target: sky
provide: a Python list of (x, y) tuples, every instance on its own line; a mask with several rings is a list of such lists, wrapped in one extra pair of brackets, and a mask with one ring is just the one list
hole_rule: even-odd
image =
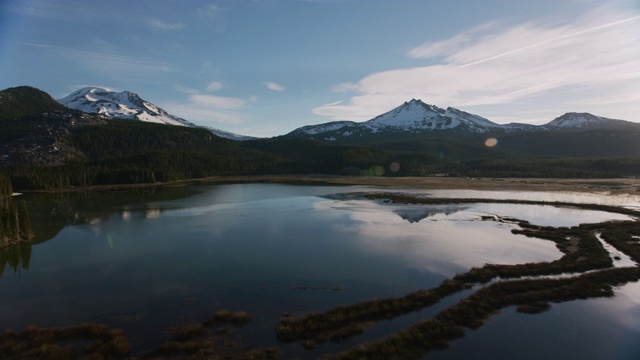
[(36, 87), (59, 99), (84, 86), (100, 86), (116, 91), (130, 90), (172, 114), (196, 123), (244, 135), (267, 137), (285, 134), (301, 126), (339, 120), (366, 121), (414, 98), (444, 108), (451, 106), (502, 123), (544, 124), (567, 112), (588, 112), (601, 116), (640, 122), (640, 0), (482, 0), (219, 0), (199, 1), (177, 0), (0, 0), (0, 89), (24, 85)]

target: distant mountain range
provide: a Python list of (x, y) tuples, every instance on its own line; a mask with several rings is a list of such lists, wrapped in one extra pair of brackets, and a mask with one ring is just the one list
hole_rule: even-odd
[(83, 88), (58, 101), (39, 89), (22, 86), (0, 91), (0, 170), (9, 169), (14, 185), (21, 189), (165, 181), (221, 175), (314, 173), (379, 176), (426, 176), (436, 174), (454, 174), (462, 176), (523, 177), (603, 177), (640, 176), (640, 124), (601, 117), (586, 113), (567, 113), (543, 125), (513, 124), (500, 125), (482, 117), (453, 108), (444, 109), (413, 99), (388, 112), (362, 123), (339, 121), (301, 127), (285, 135), (269, 138), (257, 139), (197, 126), (186, 120), (171, 114), (131, 92), (115, 92), (100, 88)]
[(364, 139), (372, 138), (413, 136), (417, 134), (430, 134), (441, 133), (449, 135), (469, 135), (493, 132), (509, 133), (564, 130), (577, 130), (615, 128), (640, 129), (640, 124), (596, 116), (588, 113), (567, 113), (543, 125), (538, 126), (534, 125), (514, 123), (508, 124), (498, 124), (479, 116), (450, 107), (443, 109), (433, 105), (426, 104), (420, 100), (413, 99), (392, 110), (365, 122), (338, 121), (301, 127), (285, 135), (291, 137), (307, 137), (320, 140), (344, 143), (354, 141), (360, 142)]
[[(338, 121), (300, 127), (282, 136), (289, 137), (302, 137), (338, 143), (365, 142), (382, 138), (398, 138), (420, 134), (472, 135), (493, 132), (512, 133), (563, 130), (577, 130), (613, 128), (618, 129), (639, 129), (640, 125), (628, 121), (605, 118), (587, 113), (567, 113), (543, 125), (536, 125), (516, 123), (498, 124), (478, 115), (473, 114), (451, 107), (444, 109), (425, 103), (418, 99), (413, 99), (397, 107), (366, 122)], [(155, 123), (192, 127), (199, 127), (193, 123), (180, 117), (170, 114), (158, 106), (142, 99), (138, 94), (129, 91), (115, 92), (101, 87), (84, 87), (57, 101), (67, 107), (89, 113), (103, 114), (111, 118), (131, 119)], [(216, 135), (233, 140), (252, 140), (257, 138), (233, 133), (222, 130), (205, 127)]]
[[(97, 87), (86, 87), (76, 91), (65, 97), (57, 100), (61, 104), (67, 107), (89, 113), (103, 114), (111, 118), (131, 119), (154, 123), (183, 126), (192, 127), (198, 127), (197, 125), (182, 118), (170, 114), (163, 109), (143, 99), (137, 94), (129, 91), (115, 92), (108, 89)], [(255, 137), (241, 135), (209, 127), (202, 127), (209, 130), (215, 134), (222, 137), (234, 140), (246, 140), (255, 139)]]

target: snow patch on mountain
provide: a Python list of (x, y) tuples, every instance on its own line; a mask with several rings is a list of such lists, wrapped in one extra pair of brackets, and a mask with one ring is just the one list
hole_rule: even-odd
[(347, 127), (355, 126), (356, 124), (355, 122), (347, 121), (337, 121), (316, 125), (310, 125), (304, 126), (293, 131), (291, 134), (300, 135), (312, 135), (339, 130), (343, 128)]
[(196, 125), (184, 119), (171, 115), (164, 110), (144, 100), (137, 94), (127, 91), (115, 92), (105, 88), (93, 87), (86, 87), (76, 91), (64, 98), (56, 100), (60, 103), (68, 107), (90, 113), (97, 113), (104, 114), (112, 118), (116, 118), (135, 119), (143, 121), (164, 124), (195, 127)]
[(492, 122), (485, 118), (450, 107), (445, 110), (434, 105), (427, 104), (419, 100), (413, 99), (396, 108), (363, 123), (359, 123), (348, 121), (339, 121), (322, 124), (300, 127), (288, 135), (302, 135), (315, 136), (319, 135), (325, 140), (334, 141), (338, 138), (345, 138), (357, 136), (361, 137), (367, 134), (383, 133), (388, 131), (395, 132), (420, 132), (463, 128), (466, 132), (483, 133), (502, 126)]
[(589, 113), (580, 113), (570, 112), (572, 113), (567, 113), (549, 122), (546, 126), (550, 127), (571, 128), (582, 128), (597, 125), (612, 120), (607, 118), (596, 116)]
[(221, 137), (229, 139), (239, 141), (243, 141), (259, 139), (256, 137), (250, 136), (237, 134), (222, 130), (216, 128), (206, 127), (201, 127), (210, 131), (214, 134)]
[(360, 123), (348, 121), (339, 121), (302, 127), (293, 131), (287, 135), (307, 136), (328, 141), (334, 141), (357, 138), (363, 140), (373, 134), (392, 134), (396, 136), (404, 132), (417, 134), (448, 130), (455, 131), (456, 134), (480, 134), (490, 132), (502, 132), (506, 133), (550, 131), (561, 129), (576, 131), (588, 129), (626, 129), (638, 131), (640, 125), (628, 121), (611, 119), (586, 113), (567, 113), (544, 125), (536, 125), (520, 123), (501, 124), (495, 123), (483, 117), (450, 107), (443, 109), (433, 105), (426, 104), (420, 100), (413, 99), (397, 107), (368, 121)]
[(88, 113), (93, 113), (104, 114), (111, 118), (117, 118), (138, 120), (146, 122), (191, 127), (200, 127), (205, 128), (218, 136), (234, 140), (244, 140), (257, 139), (254, 137), (241, 135), (214, 128), (198, 126), (182, 118), (170, 114), (163, 109), (153, 104), (142, 99), (138, 94), (127, 91), (116, 92), (106, 88), (96, 87), (86, 87), (76, 91), (65, 97), (57, 100), (62, 105)]
[[(435, 106), (426, 104), (419, 100), (414, 99), (409, 102), (406, 102), (402, 105), (388, 112), (378, 116), (364, 123), (364, 125), (372, 129), (381, 129), (387, 127), (392, 127), (404, 130), (409, 130), (419, 128), (425, 128), (430, 127), (432, 123), (442, 121), (441, 117), (445, 114), (445, 110), (439, 108)], [(454, 125), (450, 123), (446, 126)], [(457, 123), (454, 127), (458, 125)]]

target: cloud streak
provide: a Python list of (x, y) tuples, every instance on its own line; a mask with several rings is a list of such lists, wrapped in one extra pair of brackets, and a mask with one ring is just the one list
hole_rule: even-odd
[[(507, 28), (495, 23), (485, 24), (440, 41), (425, 43), (410, 50), (406, 56), (418, 60), (427, 59), (434, 65), (411, 68), (389, 70), (371, 74), (354, 83), (343, 83), (333, 86), (333, 92), (355, 92), (348, 102), (323, 105), (313, 109), (313, 113), (335, 119), (360, 121), (367, 120), (412, 98), (420, 98), (424, 101), (442, 106), (457, 106), (469, 111), (480, 108), (483, 116), (502, 114), (534, 105), (548, 108), (547, 113), (536, 113), (537, 119), (546, 116), (559, 116), (558, 111), (593, 111), (600, 114), (604, 111), (616, 112), (624, 107), (630, 113), (640, 111), (640, 104), (629, 99), (628, 93), (640, 94), (640, 18), (636, 12), (623, 13), (605, 6), (581, 16), (568, 24), (552, 26), (539, 22), (530, 22)], [(576, 110), (570, 106), (606, 95), (608, 100), (599, 104), (607, 107), (586, 106)], [(526, 122), (534, 120), (523, 115), (512, 120)]]
[[(205, 94), (200, 91), (180, 85), (174, 87), (179, 91), (188, 95), (186, 101), (180, 102), (170, 102), (163, 105), (170, 113), (178, 114), (186, 119), (211, 126), (218, 126), (221, 124), (239, 124), (243, 122), (246, 117), (239, 111), (245, 107), (248, 101), (255, 101), (249, 97), (249, 100), (243, 98), (219, 96), (209, 94)], [(218, 82), (212, 82), (207, 85), (206, 91), (217, 91), (222, 89), (222, 84)]]
[(465, 67), (480, 64), (523, 51), (524, 51), (551, 44), (556, 42), (592, 32), (607, 28), (613, 26), (621, 25), (627, 22), (634, 21), (640, 19), (640, 16), (636, 16), (602, 25), (597, 26), (572, 33), (545, 40), (529, 45), (515, 49), (506, 51), (502, 53), (483, 59), (462, 65), (459, 67)]
[(146, 24), (148, 25), (150, 29), (157, 31), (173, 31), (182, 29), (186, 26), (185, 25), (181, 23), (171, 23), (163, 21), (159, 19), (154, 18), (150, 18), (146, 20)]
[(245, 105), (246, 101), (242, 98), (230, 97), (225, 97), (210, 95), (191, 95), (190, 100), (193, 104), (222, 109), (237, 109), (241, 108)]
[(24, 45), (50, 52), (57, 56), (67, 58), (95, 71), (109, 74), (120, 73), (140, 73), (145, 74), (161, 72), (171, 72), (175, 71), (174, 67), (169, 63), (124, 55), (114, 52), (95, 50), (69, 48), (45, 44), (29, 43), (21, 43)]
[(223, 88), (223, 84), (220, 82), (216, 81), (212, 81), (207, 85), (206, 90), (210, 92), (213, 92), (221, 90)]
[(284, 91), (286, 88), (283, 86), (279, 84), (274, 82), (269, 81), (264, 83), (264, 84), (267, 88), (267, 89), (278, 92)]

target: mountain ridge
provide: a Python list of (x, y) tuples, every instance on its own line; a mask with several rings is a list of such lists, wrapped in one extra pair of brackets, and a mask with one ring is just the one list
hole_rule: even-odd
[(111, 118), (128, 119), (154, 123), (180, 126), (204, 128), (219, 136), (238, 141), (254, 139), (254, 137), (237, 134), (214, 128), (203, 126), (199, 126), (189, 121), (177, 116), (173, 115), (156, 105), (143, 99), (136, 93), (129, 91), (116, 92), (106, 88), (98, 87), (84, 87), (70, 94), (63, 98), (56, 100), (61, 104), (73, 109), (79, 110), (88, 113), (93, 113), (104, 114)]
[(40, 114), (41, 113), (66, 110), (66, 108), (55, 100), (47, 93), (39, 89), (29, 86), (19, 86), (5, 89), (0, 92), (0, 119), (8, 119)]
[(143, 99), (136, 93), (128, 91), (116, 92), (106, 88), (96, 87), (84, 87), (74, 92), (63, 98), (56, 100), (63, 105), (88, 113), (94, 113), (105, 114), (111, 118), (136, 119), (142, 121), (173, 125), (195, 127), (195, 124), (181, 118), (171, 115), (163, 109)]
[(445, 109), (432, 105), (427, 104), (418, 99), (413, 99), (389, 111), (364, 122), (342, 121), (336, 121), (300, 127), (284, 135), (288, 137), (303, 136), (332, 142), (339, 141), (347, 141), (358, 138), (365, 138), (370, 135), (379, 135), (383, 133), (393, 134), (397, 137), (403, 134), (433, 134), (439, 131), (444, 131), (461, 135), (472, 135), (498, 131), (507, 133), (520, 132), (535, 132), (539, 131), (600, 129), (610, 127), (618, 129), (627, 128), (640, 129), (640, 124), (627, 121), (602, 117), (587, 113), (567, 113), (560, 116), (546, 124), (536, 125), (519, 123), (501, 124), (495, 123), (486, 118), (451, 107)]
[[(14, 184), (21, 189), (34, 189), (101, 184), (148, 183), (212, 176), (246, 174), (331, 174), (377, 176), (426, 176), (441, 174), (475, 177), (605, 177), (640, 176), (640, 124), (600, 117), (584, 113), (567, 113), (557, 118), (545, 127), (521, 124), (498, 125), (482, 117), (452, 108), (443, 109), (414, 100), (405, 103), (396, 111), (383, 114), (364, 126), (353, 122), (335, 122), (303, 128), (311, 135), (270, 138), (239, 142), (221, 138), (203, 127), (161, 125), (144, 121), (110, 118), (105, 114), (91, 114), (64, 107), (37, 88), (23, 87), (13, 101), (0, 106), (5, 113), (17, 114), (25, 111), (33, 115), (0, 119), (0, 171), (8, 170)], [(129, 109), (142, 101), (130, 94), (126, 93), (111, 98)], [(331, 131), (342, 136), (355, 135), (346, 141), (327, 142), (323, 140)], [(9, 99), (10, 91), (0, 92), (0, 100)]]

